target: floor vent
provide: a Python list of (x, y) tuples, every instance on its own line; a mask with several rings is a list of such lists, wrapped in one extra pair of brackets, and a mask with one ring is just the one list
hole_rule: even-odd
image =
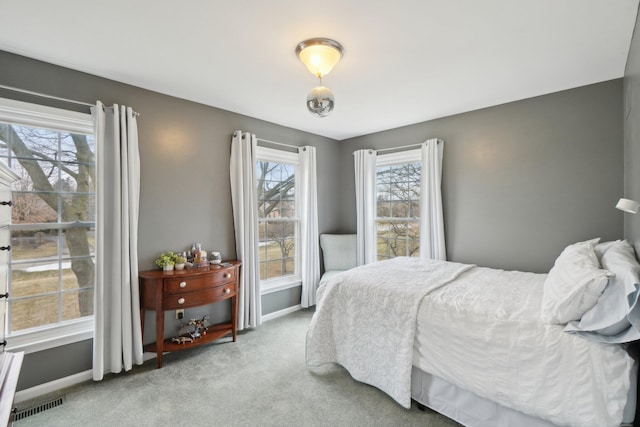
[(54, 399), (39, 403), (27, 408), (19, 409), (15, 412), (14, 421), (18, 421), (30, 416), (61, 405), (65, 402), (63, 397), (59, 397)]

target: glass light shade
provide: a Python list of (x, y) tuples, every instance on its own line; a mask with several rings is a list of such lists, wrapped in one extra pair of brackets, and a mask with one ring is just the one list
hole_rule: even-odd
[(343, 47), (337, 42), (329, 39), (319, 38), (302, 41), (296, 48), (296, 53), (300, 59), (305, 65), (311, 73), (318, 77), (322, 77), (328, 74), (332, 69), (341, 59), (343, 52)]
[(630, 199), (620, 198), (616, 206), (616, 208), (625, 212), (636, 214), (640, 209), (640, 203), (636, 201)]
[(331, 90), (324, 86), (315, 86), (309, 93), (307, 97), (307, 107), (310, 113), (317, 117), (325, 117), (334, 109), (335, 99)]

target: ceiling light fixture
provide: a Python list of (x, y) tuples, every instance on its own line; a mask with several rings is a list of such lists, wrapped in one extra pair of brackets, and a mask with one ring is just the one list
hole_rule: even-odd
[(325, 38), (312, 38), (299, 43), (296, 48), (296, 54), (301, 61), (308, 69), (313, 74), (319, 79), (319, 85), (313, 88), (307, 96), (307, 107), (311, 114), (318, 117), (325, 117), (333, 110), (335, 102), (335, 98), (330, 89), (322, 85), (322, 78), (332, 70), (335, 65), (339, 62), (343, 55), (344, 50), (341, 44), (333, 40)]

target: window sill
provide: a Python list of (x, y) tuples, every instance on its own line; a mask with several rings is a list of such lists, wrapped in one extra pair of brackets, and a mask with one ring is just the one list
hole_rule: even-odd
[(301, 280), (298, 278), (292, 280), (286, 281), (279, 281), (266, 284), (261, 283), (261, 295), (265, 295), (296, 287), (301, 285)]
[(24, 351), (26, 354), (33, 353), (93, 338), (94, 330), (94, 317), (86, 318), (45, 329), (40, 329), (22, 332), (7, 337), (7, 351)]

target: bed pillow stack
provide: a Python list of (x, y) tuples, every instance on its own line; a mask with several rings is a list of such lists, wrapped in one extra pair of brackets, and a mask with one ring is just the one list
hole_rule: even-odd
[(566, 247), (556, 260), (545, 281), (542, 304), (542, 319), (546, 322), (552, 324), (565, 324), (574, 320), (580, 320), (585, 312), (595, 306), (608, 283), (611, 273), (600, 268), (600, 264), (595, 252), (595, 248), (600, 239), (593, 239), (588, 241), (576, 243)]
[(637, 260), (633, 247), (626, 241), (616, 241), (604, 249), (601, 259), (601, 266), (612, 273), (607, 286), (594, 307), (586, 311), (579, 321), (569, 322), (564, 331), (579, 334), (590, 340), (609, 343), (619, 343), (628, 342), (640, 339), (640, 306), (637, 301), (640, 294), (640, 264)]

